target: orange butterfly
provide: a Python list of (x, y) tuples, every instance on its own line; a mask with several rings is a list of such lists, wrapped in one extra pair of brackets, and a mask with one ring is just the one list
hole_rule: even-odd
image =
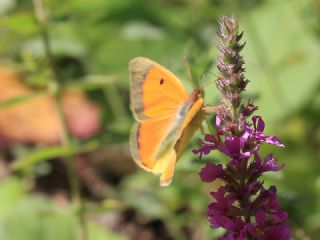
[(200, 128), (205, 115), (202, 109), (203, 105), (203, 94), (202, 89), (195, 90), (191, 95), (188, 94), (179, 79), (167, 69), (148, 58), (138, 57), (129, 62), (129, 71), (131, 79), (131, 90), (130, 95), (132, 112), (136, 121), (131, 131), (130, 140), (130, 149), (134, 160), (142, 168), (155, 174), (160, 175), (160, 186), (166, 186), (170, 184), (173, 176), (175, 164), (177, 160), (181, 155), (187, 144), (192, 137), (196, 130)]

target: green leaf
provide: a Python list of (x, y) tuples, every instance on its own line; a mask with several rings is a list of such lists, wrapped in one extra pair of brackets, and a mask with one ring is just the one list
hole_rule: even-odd
[(99, 146), (99, 142), (97, 141), (92, 141), (85, 144), (77, 146), (67, 145), (69, 146), (55, 146), (44, 148), (38, 149), (23, 157), (14, 161), (11, 167), (14, 170), (22, 170), (32, 166), (37, 163), (50, 159), (60, 157), (64, 157), (71, 156), (77, 153), (81, 153), (90, 151), (97, 148)]
[(65, 88), (76, 88), (85, 90), (89, 90), (102, 89), (108, 86), (117, 82), (118, 80), (119, 79), (115, 76), (94, 75), (88, 75), (80, 81), (67, 84)]
[(43, 96), (49, 93), (43, 92), (38, 92), (36, 93), (32, 93), (11, 98), (5, 101), (0, 103), (0, 109), (6, 108), (11, 106), (23, 103), (36, 97)]
[(15, 204), (19, 202), (25, 195), (26, 189), (25, 182), (22, 181), (17, 178), (11, 177), (1, 182), (0, 187), (0, 216), (3, 216), (14, 208)]
[[(52, 204), (52, 200), (44, 196), (38, 195), (32, 195), (22, 199), (18, 202), (12, 202), (10, 207), (11, 211), (1, 215), (0, 222), (0, 239), (13, 240), (22, 240), (20, 239), (29, 240), (56, 240), (54, 239), (64, 240), (79, 239), (77, 232), (77, 219), (70, 207), (58, 207)], [(127, 238), (115, 233), (110, 229), (98, 225), (92, 222), (87, 223), (89, 239), (101, 240), (105, 239), (114, 240), (126, 240)]]
[(103, 227), (96, 224), (88, 224), (89, 239), (102, 240), (106, 239), (113, 240), (127, 240), (128, 238), (119, 234), (115, 233), (110, 230), (103, 228)]
[(101, 213), (103, 214), (107, 212), (115, 211), (119, 211), (126, 210), (128, 207), (128, 205), (124, 202), (118, 199), (113, 199), (110, 198), (106, 199), (102, 202), (98, 204), (94, 203), (86, 203), (85, 208), (85, 212), (88, 213)]
[(35, 27), (37, 26), (35, 22), (32, 14), (28, 13), (20, 12), (21, 13), (16, 13), (11, 17), (6, 17), (0, 18), (0, 26), (4, 28), (10, 29), (10, 31), (17, 33), (21, 35), (27, 35), (35, 32), (37, 28)]
[[(19, 199), (19, 201), (15, 201), (7, 202), (6, 208), (7, 206), (10, 210), (5, 213), (1, 212), (0, 219), (0, 239), (13, 240), (53, 240), (57, 239), (62, 240), (66, 240), (79, 239), (77, 232), (77, 219), (71, 206), (63, 207), (52, 204), (52, 200), (44, 195), (31, 195)], [(103, 226), (98, 225), (92, 221), (87, 224), (89, 239), (102, 240), (106, 239), (113, 240), (126, 240), (127, 238), (118, 234)], [(7, 188), (13, 186), (10, 183)], [(7, 190), (1, 193), (9, 193)]]

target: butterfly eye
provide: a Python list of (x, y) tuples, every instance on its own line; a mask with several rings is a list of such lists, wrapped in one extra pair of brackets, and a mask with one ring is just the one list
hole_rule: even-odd
[(160, 84), (161, 86), (164, 82), (164, 79), (162, 78), (161, 77)]

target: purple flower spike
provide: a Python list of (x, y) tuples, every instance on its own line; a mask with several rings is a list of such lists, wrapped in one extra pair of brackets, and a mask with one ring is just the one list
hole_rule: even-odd
[(223, 182), (219, 189), (210, 193), (214, 201), (208, 205), (207, 216), (212, 228), (222, 228), (226, 230), (225, 236), (220, 236), (219, 240), (289, 240), (291, 236), (288, 221), (288, 214), (282, 210), (274, 185), (268, 189), (264, 189), (263, 182), (259, 178), (266, 172), (283, 170), (284, 165), (277, 165), (277, 159), (270, 153), (263, 159), (259, 156), (260, 145), (265, 143), (275, 145), (279, 147), (285, 147), (276, 136), (268, 136), (264, 134), (266, 124), (260, 116), (253, 116), (251, 125), (247, 119), (259, 108), (250, 101), (243, 104), (241, 94), (245, 89), (249, 81), (244, 76), (243, 59), (240, 52), (244, 46), (240, 41), (243, 33), (239, 33), (237, 20), (233, 17), (222, 17), (219, 22), (220, 28), (218, 34), (222, 41), (219, 47), (221, 54), (218, 58), (217, 68), (221, 72), (215, 85), (223, 95), (220, 106), (215, 106), (216, 116), (216, 133), (212, 135), (206, 135), (199, 149), (192, 151), (200, 157), (208, 154), (216, 149), (230, 159), (226, 165), (207, 163), (201, 170), (199, 174), (203, 182), (209, 183), (218, 179)]

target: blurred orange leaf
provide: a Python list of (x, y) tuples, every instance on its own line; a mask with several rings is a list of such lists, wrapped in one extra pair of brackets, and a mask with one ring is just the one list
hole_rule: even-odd
[[(51, 144), (58, 143), (61, 138), (61, 130), (59, 120), (55, 106), (54, 101), (52, 96), (41, 94), (37, 94), (38, 92), (25, 85), (21, 82), (21, 78), (17, 72), (11, 69), (2, 68), (0, 71), (0, 103), (10, 103), (10, 99), (14, 99), (12, 105), (4, 108), (0, 108), (0, 139), (6, 143), (20, 142), (25, 143), (32, 143)], [(100, 117), (101, 109), (97, 104), (89, 100), (83, 91), (76, 89), (68, 89), (63, 92), (61, 100), (64, 114), (65, 114), (68, 128), (71, 134), (80, 139), (85, 139), (97, 133), (101, 129)]]

